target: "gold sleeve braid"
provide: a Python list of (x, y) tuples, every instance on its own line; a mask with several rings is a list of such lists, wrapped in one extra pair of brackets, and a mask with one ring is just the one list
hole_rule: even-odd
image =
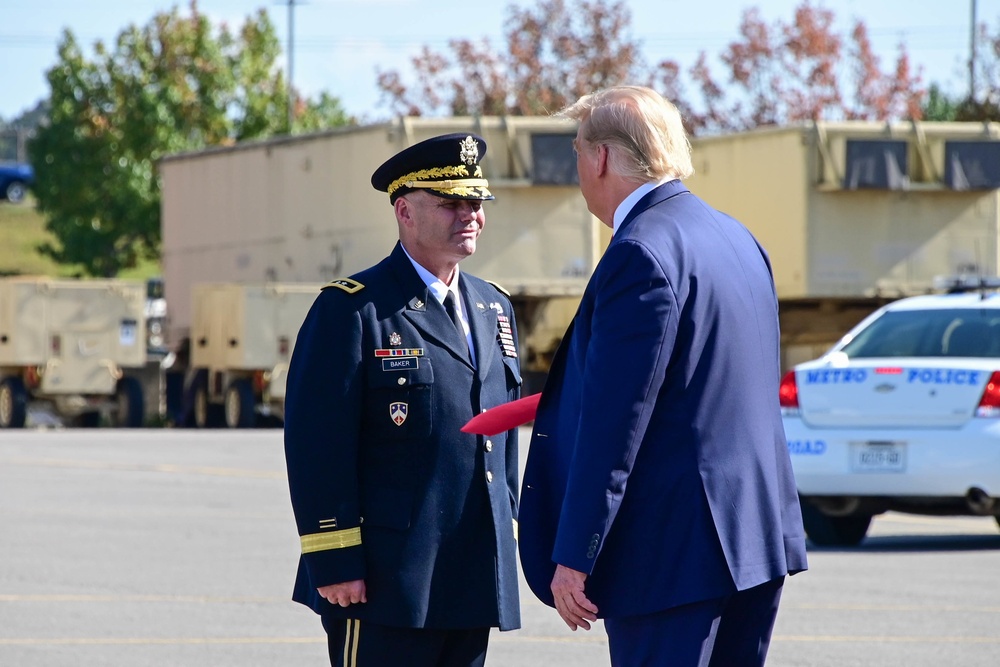
[(302, 553), (305, 554), (362, 545), (360, 526), (337, 531), (304, 535), (300, 537)]

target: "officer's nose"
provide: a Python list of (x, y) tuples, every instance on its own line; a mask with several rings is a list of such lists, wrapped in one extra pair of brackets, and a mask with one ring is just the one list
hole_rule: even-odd
[(480, 210), (473, 206), (472, 202), (463, 201), (457, 208), (461, 221), (467, 221), (472, 220)]

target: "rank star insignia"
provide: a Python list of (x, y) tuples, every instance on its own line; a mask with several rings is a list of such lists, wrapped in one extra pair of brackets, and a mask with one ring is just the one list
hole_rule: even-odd
[(461, 149), (460, 158), (466, 165), (474, 165), (479, 155), (478, 145), (473, 137), (468, 136), (460, 142)]
[(398, 346), (402, 344), (402, 340), (400, 334), (396, 332), (392, 332), (389, 336), (389, 346)]
[(404, 402), (394, 402), (389, 404), (389, 413), (392, 420), (397, 426), (401, 426), (406, 421), (408, 410), (408, 404)]

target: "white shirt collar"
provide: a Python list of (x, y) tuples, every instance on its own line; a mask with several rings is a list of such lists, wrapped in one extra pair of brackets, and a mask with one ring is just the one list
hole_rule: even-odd
[(447, 285), (428, 270), (415, 261), (401, 244), (402, 249), (420, 277), (439, 303), (443, 303), (449, 291), (455, 294), (456, 299), (456, 303), (461, 303), (460, 294), (458, 289), (459, 281), (459, 269), (457, 265), (455, 268), (455, 274), (451, 286)]
[(452, 292), (455, 296), (455, 301), (457, 308), (458, 316), (465, 334), (470, 356), (473, 366), (477, 363), (475, 350), (471, 334), (471, 328), (465, 313), (465, 308), (459, 290), (459, 269), (456, 264), (454, 277), (450, 287), (425, 268), (416, 262), (409, 254), (404, 247), (400, 244), (404, 252), (418, 274), (439, 303), (443, 304), (448, 293)]
[(633, 208), (642, 197), (654, 189), (674, 179), (673, 177), (667, 177), (660, 181), (644, 183), (637, 188), (619, 204), (615, 211), (613, 219), (613, 234), (617, 232), (619, 228)]

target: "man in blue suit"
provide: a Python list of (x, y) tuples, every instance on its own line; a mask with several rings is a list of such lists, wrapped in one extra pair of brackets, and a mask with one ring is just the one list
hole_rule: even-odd
[(540, 400), (522, 486), (519, 547), (526, 580), (539, 598), (555, 608), (573, 631), (603, 617), (609, 640), (612, 665), (744, 667), (764, 663), (785, 576), (806, 569), (805, 537), (778, 406), (779, 336), (776, 293), (767, 254), (746, 228), (693, 195), (680, 181), (692, 173), (690, 146), (677, 109), (653, 90), (637, 87), (619, 87), (586, 96), (560, 113), (580, 123), (575, 141), (581, 190), (591, 212), (615, 232), (587, 287), (579, 309), (554, 360)]
[(318, 296), (298, 333), (287, 380), (285, 447), (289, 487), (302, 551), (293, 598), (318, 612), (328, 635), (331, 664), (337, 667), (472, 667), (484, 665), (490, 628), (514, 629), (520, 626), (514, 521), (517, 515), (517, 429), (490, 438), (462, 433), (459, 428), (475, 414), (519, 397), (520, 381), (513, 310), (507, 294), (494, 285), (459, 270), (459, 262), (474, 252), (485, 221), (484, 200), (493, 199), (478, 163), (487, 148), (481, 137), (462, 133), (436, 137), (411, 146), (385, 162), (372, 176), (373, 187), (390, 195), (401, 240), (384, 261), (353, 276), (332, 281)]

